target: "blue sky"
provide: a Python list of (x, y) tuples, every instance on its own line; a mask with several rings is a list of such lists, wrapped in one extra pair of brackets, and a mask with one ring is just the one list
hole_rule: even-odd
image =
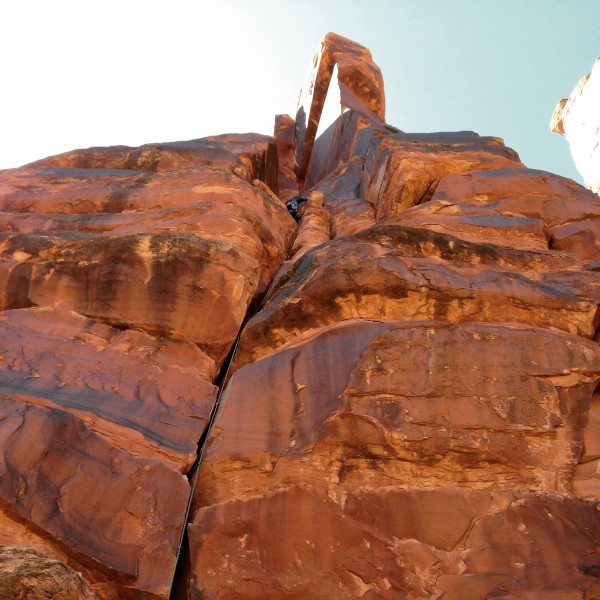
[(547, 129), (556, 101), (568, 95), (600, 54), (600, 0), (362, 0), (304, 0), (298, 3), (287, 0), (218, 0), (103, 0), (21, 0), (3, 3), (0, 12), (0, 136), (0, 168), (14, 167), (41, 157), (78, 147), (187, 139), (219, 133), (253, 131), (271, 134), (274, 114), (292, 111), (313, 53), (326, 31), (335, 31), (369, 47), (385, 78), (388, 122), (406, 131), (446, 131), (467, 129), (504, 138), (528, 166), (552, 171), (581, 181), (572, 162), (566, 141)]

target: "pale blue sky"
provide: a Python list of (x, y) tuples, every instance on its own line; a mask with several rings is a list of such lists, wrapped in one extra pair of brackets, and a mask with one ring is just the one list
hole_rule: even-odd
[(314, 51), (325, 33), (333, 30), (369, 47), (385, 78), (388, 122), (406, 131), (470, 130), (503, 137), (527, 165), (580, 179), (573, 165), (566, 141), (547, 129), (556, 101), (568, 95), (600, 54), (600, 0), (302, 0), (211, 1), (201, 0), (20, 0), (0, 6), (0, 114), (0, 168), (14, 167), (50, 154), (91, 145), (129, 144), (186, 139), (234, 131), (271, 133), (274, 113), (291, 112)]

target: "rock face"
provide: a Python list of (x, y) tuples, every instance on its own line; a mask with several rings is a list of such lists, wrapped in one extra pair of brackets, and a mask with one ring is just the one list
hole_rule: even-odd
[(133, 148), (91, 148), (48, 158), (28, 167), (0, 172), (0, 401), (2, 453), (0, 464), (0, 494), (3, 516), (0, 543), (33, 547), (84, 572), (100, 598), (165, 598), (168, 594), (190, 491), (187, 477), (216, 397), (215, 379), (250, 306), (259, 301), (287, 252), (297, 226), (277, 196), (277, 151), (270, 137), (247, 134)]
[[(600, 198), (568, 179), (527, 168), (500, 139), (469, 132), (411, 134), (386, 124), (382, 77), (367, 48), (329, 33), (319, 49), (296, 117), (277, 115), (273, 138), (253, 134), (220, 136), (178, 143), (78, 150), (0, 174), (0, 545), (0, 579), (24, 597), (88, 598), (293, 599), (503, 598), (600, 599), (600, 393), (600, 247), (597, 242)], [(323, 106), (335, 97), (341, 116), (316, 138)], [(175, 573), (180, 538), (196, 473), (184, 555)], [(306, 196), (298, 227), (284, 205), (299, 193)], [(50, 586), (67, 577), (60, 594)], [(217, 410), (213, 428), (207, 428), (213, 406)], [(199, 439), (201, 462), (193, 467)]]
[(348, 39), (333, 33), (328, 33), (314, 56), (307, 80), (300, 94), (295, 122), (295, 154), (297, 178), (304, 182), (320, 120), (327, 97), (328, 91), (337, 97), (340, 113), (346, 109), (353, 109), (366, 114), (373, 120), (381, 123), (385, 122), (385, 99), (381, 71), (373, 61), (368, 49)]
[(600, 99), (600, 58), (595, 63), (590, 73), (584, 76), (567, 99), (560, 100), (556, 107), (550, 123), (551, 130), (562, 135), (568, 140), (574, 161), (587, 186), (596, 193), (600, 193), (600, 114), (598, 110)]
[[(352, 106), (312, 144), (305, 174), (299, 164), (300, 187), (308, 197), (293, 251), (280, 269), (267, 302), (245, 326), (199, 474), (189, 539), (192, 556), (188, 598), (587, 598), (598, 597), (599, 528), (597, 382), (600, 376), (598, 247), (593, 242), (600, 201), (593, 193), (562, 177), (526, 168), (502, 140), (469, 133), (410, 134), (387, 125), (371, 111)], [(297, 157), (307, 151), (305, 138), (296, 136)]]

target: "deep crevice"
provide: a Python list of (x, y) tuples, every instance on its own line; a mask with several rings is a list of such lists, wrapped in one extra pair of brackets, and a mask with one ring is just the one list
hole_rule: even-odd
[(187, 586), (188, 576), (191, 571), (191, 563), (187, 533), (187, 527), (189, 523), (195, 490), (204, 453), (221, 404), (221, 399), (226, 386), (229, 373), (242, 333), (247, 322), (261, 310), (269, 296), (276, 281), (279, 269), (288, 259), (299, 231), (299, 227), (290, 243), (285, 257), (274, 274), (258, 305), (254, 310), (250, 310), (250, 306), (240, 326), (232, 346), (223, 363), (214, 383), (218, 390), (207, 424), (199, 440), (196, 459), (188, 472), (187, 476), (191, 487), (188, 502), (184, 516), (180, 538), (175, 560), (175, 565), (168, 595), (168, 600), (187, 600)]

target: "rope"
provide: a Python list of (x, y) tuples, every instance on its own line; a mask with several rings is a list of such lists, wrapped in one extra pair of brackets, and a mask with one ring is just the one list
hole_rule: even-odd
[[(192, 467), (193, 473), (191, 490), (186, 508), (172, 576), (169, 588), (168, 600), (172, 600), (173, 588), (182, 550), (184, 544), (186, 531), (194, 495), (207, 441), (212, 431), (221, 402), (222, 397), (228, 377), (231, 365), (241, 338), (244, 327), (241, 326), (237, 334), (231, 349), (219, 376), (220, 384), (216, 399), (211, 412), (207, 426), (200, 440), (200, 448), (195, 463)], [(276, 278), (274, 275), (269, 286), (263, 296), (259, 305), (250, 318), (257, 314), (263, 307), (275, 283)], [(291, 242), (287, 253), (283, 262), (287, 261), (291, 253), (294, 243), (299, 231), (298, 227), (294, 238)]]

